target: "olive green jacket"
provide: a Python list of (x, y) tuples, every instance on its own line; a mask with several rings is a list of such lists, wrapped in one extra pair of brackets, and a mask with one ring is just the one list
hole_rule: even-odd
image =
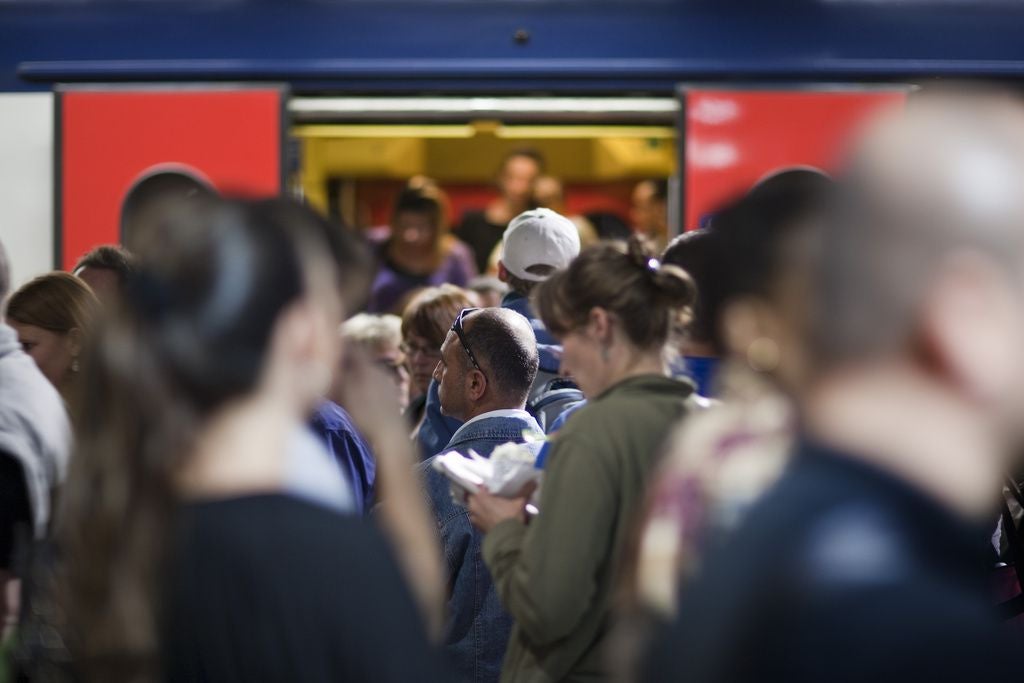
[(502, 602), (515, 621), (503, 665), (501, 681), (520, 683), (604, 680), (606, 669), (601, 646), (609, 626), (610, 604), (628, 533), (633, 529), (643, 501), (650, 473), (672, 424), (686, 411), (693, 385), (661, 376), (649, 375), (628, 378), (605, 391), (568, 420), (564, 428), (555, 436), (547, 462), (538, 515), (528, 526), (511, 519), (496, 525), (484, 538), (483, 553)]

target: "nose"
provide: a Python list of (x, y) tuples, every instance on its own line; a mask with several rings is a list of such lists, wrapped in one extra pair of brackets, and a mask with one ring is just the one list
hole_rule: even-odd
[(434, 368), (432, 375), (432, 378), (440, 384), (441, 378), (441, 363), (442, 362), (438, 361)]

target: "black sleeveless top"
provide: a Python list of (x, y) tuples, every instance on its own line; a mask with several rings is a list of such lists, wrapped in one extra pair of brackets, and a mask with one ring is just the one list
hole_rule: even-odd
[(346, 681), (446, 681), (436, 653), (426, 644), (422, 620), (381, 536), (369, 523), (286, 495), (271, 494), (189, 504), (182, 510), (175, 556), (168, 579), (163, 653), (167, 680), (175, 682)]

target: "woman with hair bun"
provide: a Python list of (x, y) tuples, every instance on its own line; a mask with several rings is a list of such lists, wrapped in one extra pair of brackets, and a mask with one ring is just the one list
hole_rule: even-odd
[(547, 462), (539, 516), (526, 525), (526, 498), (505, 499), (482, 492), (468, 498), (472, 521), (487, 534), (482, 548), (503, 605), (516, 620), (502, 670), (502, 681), (597, 680), (607, 673), (602, 650), (620, 561), (662, 442), (673, 423), (689, 409), (692, 385), (668, 377), (663, 354), (671, 333), (685, 317), (695, 297), (695, 286), (683, 270), (655, 260), (638, 237), (626, 245), (602, 244), (585, 249), (568, 269), (554, 274), (534, 291), (535, 307), (547, 328), (563, 346), (561, 373), (572, 376), (588, 398), (588, 405), (573, 415), (554, 438)]
[[(302, 224), (300, 213), (257, 203), (206, 201), (184, 206), (140, 237), (138, 270), (128, 288), (122, 311), (104, 326), (83, 367), (83, 389), (103, 393), (104, 400), (83, 404), (77, 446), (56, 530), (61, 556), (55, 595), (66, 620), (58, 629), (69, 650), (75, 681), (401, 681), (442, 679), (423, 632), (423, 620), (384, 540), (374, 528), (344, 512), (329, 491), (296, 486), (295, 465), (316, 458), (317, 441), (303, 429), (305, 421), (324, 392), (341, 350), (337, 330), (345, 307), (338, 293), (339, 274), (325, 236)], [(395, 409), (381, 410), (376, 382), (360, 384), (363, 409), (388, 417)]]

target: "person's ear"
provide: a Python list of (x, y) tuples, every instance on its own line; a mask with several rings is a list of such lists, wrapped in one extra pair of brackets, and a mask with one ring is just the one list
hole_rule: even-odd
[(586, 328), (588, 335), (597, 341), (607, 344), (611, 341), (613, 327), (610, 313), (605, 309), (601, 307), (593, 307), (588, 314), (588, 319)]
[(916, 330), (913, 349), (918, 362), (927, 372), (956, 387), (967, 397), (987, 403), (1011, 394), (1019, 379), (1012, 370), (1020, 364), (1020, 349), (1024, 341), (1024, 315), (1015, 288), (1006, 271), (987, 256), (973, 251), (962, 251), (946, 259), (927, 290)]
[(475, 402), (480, 400), (486, 392), (487, 388), (487, 379), (484, 374), (475, 368), (471, 368), (466, 372), (465, 382), (466, 394), (469, 399)]
[(82, 347), (82, 331), (76, 327), (70, 329), (67, 333), (65, 338), (69, 353), (72, 357), (76, 357), (81, 353)]
[(504, 264), (500, 259), (498, 262), (498, 270), (497, 275), (499, 280), (506, 283), (508, 282), (509, 273)]

